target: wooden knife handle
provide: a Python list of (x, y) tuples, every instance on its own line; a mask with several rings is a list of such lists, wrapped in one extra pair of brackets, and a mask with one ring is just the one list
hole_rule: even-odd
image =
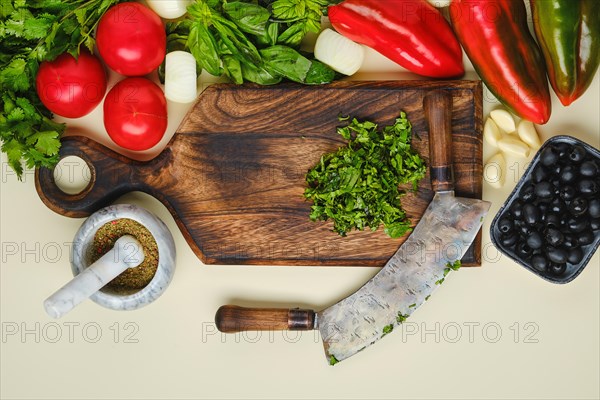
[(423, 101), (424, 110), (429, 126), (430, 168), (431, 184), (434, 192), (454, 190), (454, 176), (452, 156), (452, 96), (449, 92), (442, 90), (436, 90), (426, 95)]
[(51, 209), (60, 214), (71, 217), (84, 217), (111, 203), (120, 196), (133, 190), (137, 190), (139, 185), (132, 181), (132, 176), (136, 167), (142, 163), (136, 162), (113, 151), (88, 138), (77, 136), (72, 136), (63, 138), (59, 155), (60, 159), (70, 156), (76, 156), (84, 160), (90, 169), (90, 181), (85, 189), (80, 193), (72, 195), (64, 193), (57, 185), (54, 178), (54, 169), (40, 168), (36, 170), (35, 179), (36, 189), (42, 201)]
[(220, 306), (215, 316), (215, 322), (219, 331), (226, 333), (232, 333), (244, 331), (296, 330), (311, 330), (315, 328), (315, 312), (312, 310), (290, 309), (266, 308), (248, 308), (231, 305)]

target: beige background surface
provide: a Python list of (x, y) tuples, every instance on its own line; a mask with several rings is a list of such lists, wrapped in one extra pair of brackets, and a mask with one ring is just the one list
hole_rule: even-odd
[[(20, 183), (8, 168), (3, 154), (0, 189), (0, 243), (2, 247), (0, 277), (0, 398), (86, 399), (91, 398), (541, 398), (599, 398), (600, 361), (600, 262), (598, 252), (578, 279), (567, 285), (552, 285), (498, 254), (489, 241), (488, 229), (491, 220), (521, 174), (528, 160), (508, 159), (509, 173), (505, 187), (497, 191), (484, 184), (484, 198), (494, 203), (484, 226), (484, 266), (454, 272), (431, 298), (399, 329), (371, 348), (333, 367), (327, 366), (317, 332), (223, 335), (215, 331), (213, 315), (221, 304), (296, 306), (323, 309), (352, 292), (378, 271), (372, 268), (259, 267), (245, 266), (204, 266), (191, 252), (166, 209), (153, 198), (134, 192), (118, 200), (143, 206), (165, 220), (176, 240), (178, 262), (174, 281), (162, 297), (150, 306), (133, 312), (114, 312), (87, 301), (62, 319), (53, 321), (44, 312), (41, 301), (71, 278), (68, 247), (83, 219), (71, 219), (55, 214), (44, 206), (36, 194), (31, 170)], [(600, 148), (600, 83), (598, 75), (585, 96), (566, 109), (553, 97), (553, 116), (548, 124), (539, 128), (542, 138), (568, 133)], [(406, 77), (399, 68), (371, 51), (358, 79), (400, 79)], [(103, 140), (99, 110), (76, 125)], [(170, 105), (171, 133), (186, 110)], [(498, 104), (485, 92), (485, 115)]]

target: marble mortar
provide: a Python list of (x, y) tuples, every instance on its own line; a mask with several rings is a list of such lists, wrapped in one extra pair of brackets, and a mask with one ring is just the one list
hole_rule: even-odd
[(149, 304), (161, 296), (171, 282), (175, 269), (176, 250), (173, 238), (167, 226), (157, 217), (146, 210), (132, 204), (120, 204), (106, 207), (94, 213), (85, 221), (76, 234), (72, 248), (71, 267), (74, 277), (92, 264), (91, 259), (94, 237), (98, 229), (110, 221), (125, 218), (136, 221), (145, 227), (152, 235), (157, 243), (158, 251), (158, 267), (155, 275), (148, 285), (141, 289), (129, 294), (120, 294), (113, 292), (108, 288), (104, 288), (90, 296), (91, 300), (104, 307), (116, 310), (132, 310), (140, 308)]

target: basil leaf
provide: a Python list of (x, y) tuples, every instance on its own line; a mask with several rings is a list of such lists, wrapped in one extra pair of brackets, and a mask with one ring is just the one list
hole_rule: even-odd
[(281, 33), (278, 38), (278, 43), (295, 47), (299, 46), (306, 33), (305, 24), (298, 22), (300, 23), (295, 23), (290, 26)]
[(225, 73), (234, 83), (239, 84), (243, 84), (243, 75), (241, 67), (241, 63), (234, 57), (230, 55), (226, 55), (222, 57), (223, 67)]
[(244, 79), (248, 81), (262, 85), (272, 85), (281, 82), (282, 76), (274, 72), (267, 70), (263, 65), (257, 66), (242, 64), (241, 66)]
[(303, 83), (311, 66), (311, 61), (306, 58), (292, 48), (280, 45), (276, 45), (265, 49), (259, 50), (265, 63), (266, 68), (284, 76), (286, 78), (296, 82)]
[(304, 83), (309, 84), (324, 84), (329, 83), (333, 81), (335, 77), (335, 71), (326, 65), (316, 60), (311, 60), (311, 66), (307, 73)]
[(270, 17), (270, 13), (267, 9), (255, 4), (242, 2), (236, 1), (238, 2), (224, 3), (223, 6), (223, 10), (238, 27), (241, 31), (258, 36), (263, 36), (267, 35), (267, 23)]
[(201, 67), (211, 74), (216, 76), (221, 75), (222, 71), (221, 66), (221, 61), (218, 54), (216, 41), (212, 34), (209, 31), (206, 25), (199, 21), (195, 21), (191, 26), (187, 42), (187, 46)]

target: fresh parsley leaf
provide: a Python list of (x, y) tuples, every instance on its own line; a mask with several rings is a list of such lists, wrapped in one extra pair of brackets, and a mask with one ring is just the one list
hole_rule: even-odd
[(53, 167), (58, 161), (58, 153), (60, 146), (60, 137), (65, 129), (65, 125), (51, 121), (52, 114), (41, 102), (35, 90), (35, 80), (40, 62), (50, 61), (66, 51), (77, 57), (82, 45), (93, 51), (94, 41), (92, 34), (101, 17), (108, 8), (122, 0), (38, 0), (34, 1), (16, 0), (1, 0), (0, 7), (0, 138), (2, 143), (1, 150), (7, 154), (9, 164), (15, 171), (20, 180), (23, 172), (23, 162), (29, 167)]
[(11, 62), (0, 70), (0, 88), (10, 90), (17, 92), (20, 91), (27, 91), (31, 86), (30, 78), (27, 73), (25, 68), (26, 66), (26, 61), (22, 58), (14, 58)]
[(392, 332), (394, 328), (393, 324), (390, 324), (385, 326), (384, 325), (382, 337)]
[(440, 285), (444, 282), (445, 278), (449, 273), (451, 271), (457, 271), (461, 266), (461, 261), (460, 259), (453, 262), (450, 262), (446, 263), (446, 267), (443, 272), (443, 278), (435, 282), (436, 285)]
[(307, 187), (304, 193), (306, 199), (312, 201), (310, 220), (321, 221), (333, 220), (333, 230), (344, 237), (351, 229), (361, 230), (368, 228), (374, 231), (383, 224), (385, 233), (392, 238), (400, 237), (410, 230), (410, 222), (401, 206), (400, 198), (404, 193), (398, 187), (402, 184), (411, 184), (413, 190), (417, 189), (418, 182), (425, 176), (426, 168), (424, 161), (411, 147), (411, 125), (403, 111), (393, 124), (380, 130), (374, 122), (341, 117), (340, 121), (348, 121), (347, 125), (338, 128), (338, 132), (348, 143), (334, 152), (322, 156), (320, 162), (309, 171), (306, 176)]
[(398, 316), (396, 318), (397, 323), (401, 324), (402, 323), (406, 321), (406, 319), (410, 316), (407, 314), (403, 314), (400, 312), (398, 312)]
[(452, 269), (450, 270), (456, 271), (461, 268), (461, 261), (460, 259), (451, 263), (449, 262), (446, 264), (447, 268)]

